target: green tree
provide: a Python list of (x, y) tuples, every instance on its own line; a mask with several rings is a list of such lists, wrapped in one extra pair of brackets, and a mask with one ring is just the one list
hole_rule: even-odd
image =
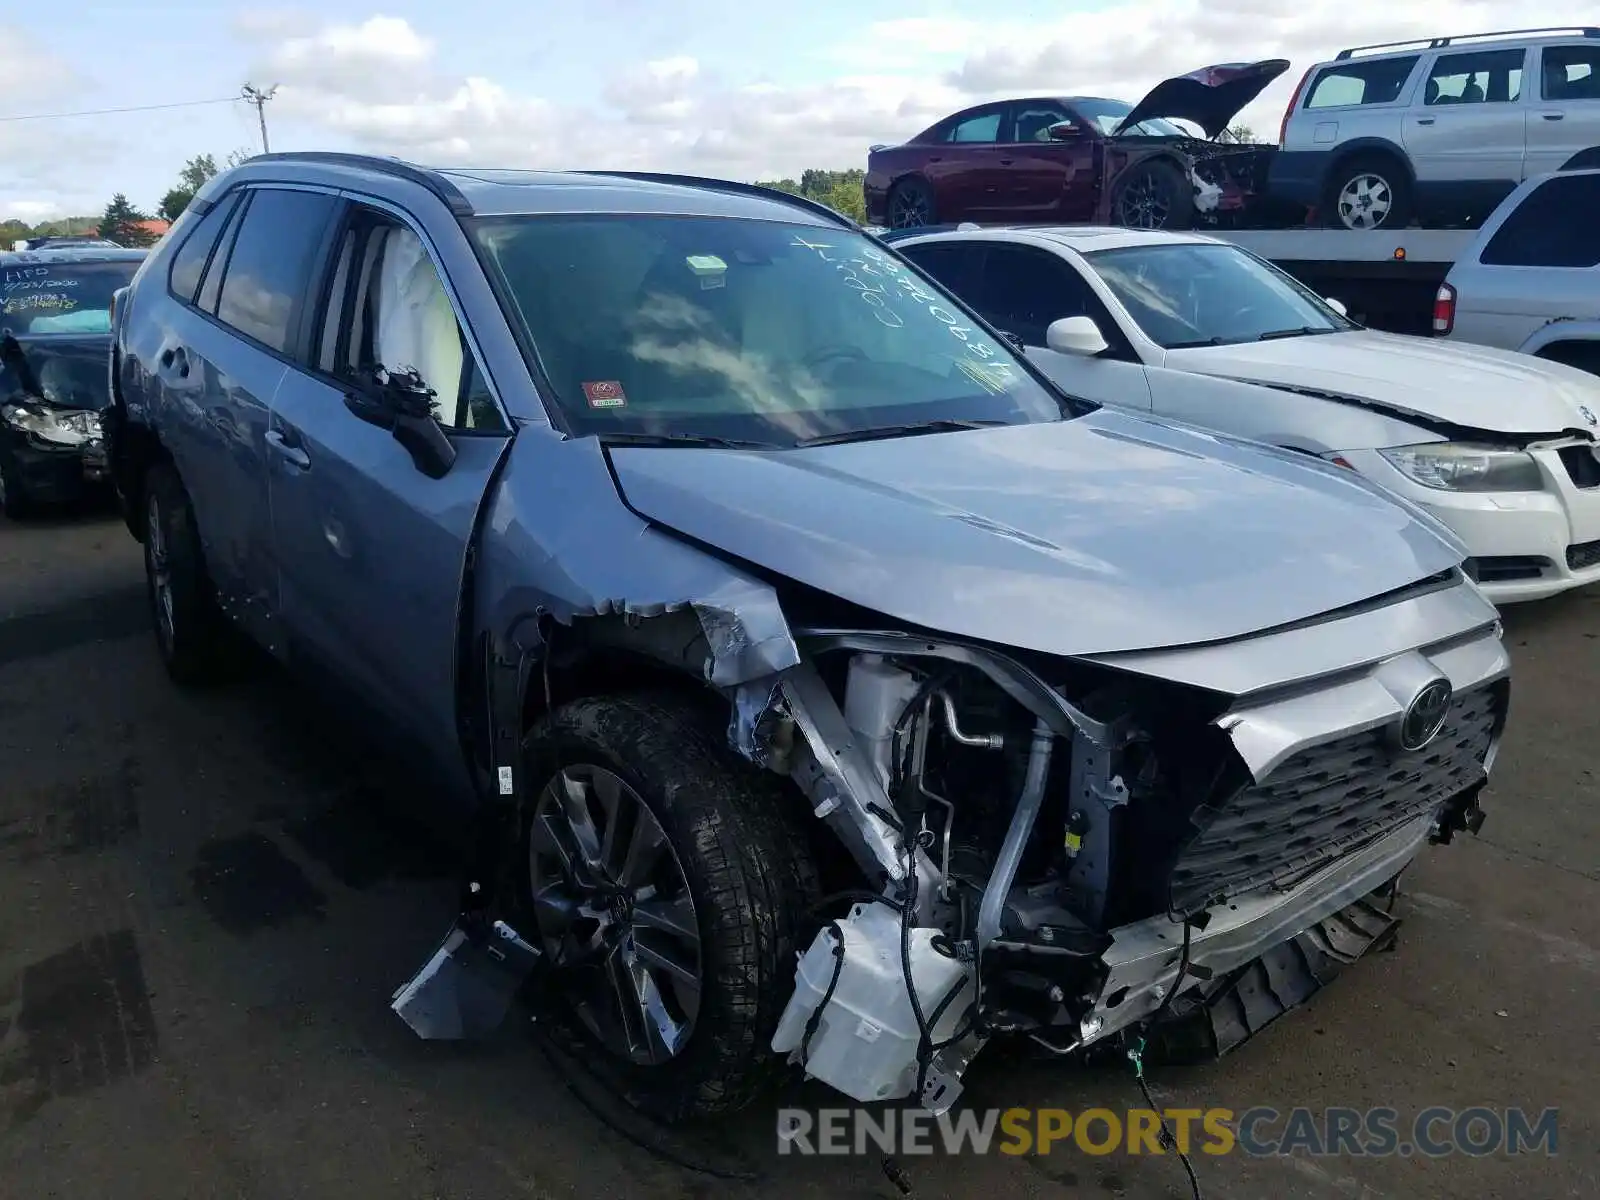
[(115, 193), (102, 215), (97, 231), (99, 236), (129, 247), (146, 245), (154, 240), (147, 230), (140, 228), (138, 223), (149, 219), (147, 215), (134, 207), (123, 193)]
[(1223, 140), (1239, 143), (1252, 143), (1256, 141), (1256, 135), (1253, 129), (1249, 126), (1241, 123), (1230, 126), (1225, 132)]
[(165, 193), (158, 208), (158, 215), (168, 221), (175, 221), (189, 205), (194, 195), (201, 187), (219, 172), (212, 154), (202, 154), (189, 159), (181, 171), (178, 184)]
[(823, 203), (860, 222), (865, 220), (864, 198), (862, 189), (864, 173), (861, 169), (835, 170), (813, 168), (804, 170), (799, 181), (789, 178), (759, 182), (759, 186), (775, 189)]
[(15, 241), (30, 238), (35, 235), (32, 228), (27, 224), (19, 219), (12, 218), (0, 222), (0, 252), (9, 251)]

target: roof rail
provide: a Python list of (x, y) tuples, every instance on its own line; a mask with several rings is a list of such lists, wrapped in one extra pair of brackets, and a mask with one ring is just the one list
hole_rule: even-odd
[(1600, 39), (1600, 27), (1588, 26), (1560, 26), (1522, 29), (1418, 39), (1360, 46), (1344, 49), (1336, 55), (1335, 61), (1343, 61), (1365, 52), (1397, 49), (1412, 46), (1425, 49), (1436, 49), (1463, 42), (1530, 37), (1538, 35), (1565, 34)]
[(782, 201), (824, 217), (832, 223), (855, 229), (861, 228), (853, 219), (820, 202), (807, 197), (764, 186), (708, 177), (668, 173), (610, 170), (592, 170), (577, 173), (599, 176), (695, 187), (735, 194)]
[(322, 164), (364, 169), (406, 180), (424, 187), (445, 204), (456, 217), (473, 216), (473, 209), (466, 196), (441, 173), (394, 158), (330, 151), (289, 151), (260, 154), (247, 159), (242, 165), (261, 162)]

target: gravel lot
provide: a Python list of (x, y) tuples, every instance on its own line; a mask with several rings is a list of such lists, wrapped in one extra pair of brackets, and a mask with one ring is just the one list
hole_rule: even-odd
[[(430, 952), (453, 915), (451, 867), (420, 798), (291, 684), (271, 676), (201, 698), (167, 684), (148, 638), (138, 549), (114, 518), (92, 513), (21, 526), (0, 522), (0, 1197), (296, 1198), (300, 1200), (535, 1197), (898, 1196), (874, 1159), (777, 1158), (771, 1107), (682, 1141), (677, 1151), (758, 1176), (736, 1181), (685, 1170), (622, 1139), (574, 1096), (519, 1022), (484, 1047), (420, 1043), (386, 1008), (390, 993)], [(1561, 1107), (1557, 1156), (1288, 1160), (1198, 1159), (1205, 1195), (1243, 1200), (1339, 1197), (1600, 1196), (1600, 1043), (1600, 795), (1592, 769), (1600, 737), (1600, 594), (1562, 599), (1507, 615), (1517, 677), (1512, 722), (1481, 837), (1430, 851), (1407, 878), (1399, 949), (1358, 965), (1312, 1003), (1215, 1067), (1154, 1073), (1155, 1097), (1166, 1106), (1392, 1106), (1407, 1115), (1430, 1105)], [(903, 1160), (916, 1197), (1189, 1196), (1177, 1160), (1057, 1150), (1048, 1156)], [(997, 1062), (969, 1078), (970, 1104), (1124, 1108), (1140, 1102), (1128, 1073)], [(788, 1102), (827, 1104), (825, 1092), (806, 1089)]]

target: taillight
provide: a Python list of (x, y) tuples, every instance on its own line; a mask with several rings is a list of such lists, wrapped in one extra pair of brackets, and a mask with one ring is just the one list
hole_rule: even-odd
[(1280, 127), (1279, 148), (1282, 149), (1286, 147), (1286, 140), (1287, 126), (1294, 110), (1298, 103), (1305, 86), (1311, 75), (1313, 68), (1306, 71), (1297, 84), (1286, 106)]
[(1452, 333), (1456, 308), (1457, 294), (1455, 288), (1447, 283), (1442, 283), (1436, 293), (1433, 306), (1432, 329), (1435, 336), (1443, 336)]

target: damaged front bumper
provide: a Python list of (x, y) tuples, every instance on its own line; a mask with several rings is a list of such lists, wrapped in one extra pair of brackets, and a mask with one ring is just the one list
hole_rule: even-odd
[[(1112, 931), (1112, 945), (1101, 958), (1109, 973), (1092, 1006), (1079, 1024), (1078, 1045), (1085, 1047), (1151, 1019), (1164, 1004), (1170, 1007), (1187, 994), (1204, 992), (1208, 982), (1233, 973), (1375, 891), (1398, 876), (1429, 841), (1440, 820), (1429, 816), (1418, 818), (1358, 852), (1337, 860), (1291, 889), (1240, 898), (1190, 921), (1186, 939), (1184, 923), (1161, 916)], [(1181, 989), (1170, 1001), (1166, 998), (1175, 986)]]

